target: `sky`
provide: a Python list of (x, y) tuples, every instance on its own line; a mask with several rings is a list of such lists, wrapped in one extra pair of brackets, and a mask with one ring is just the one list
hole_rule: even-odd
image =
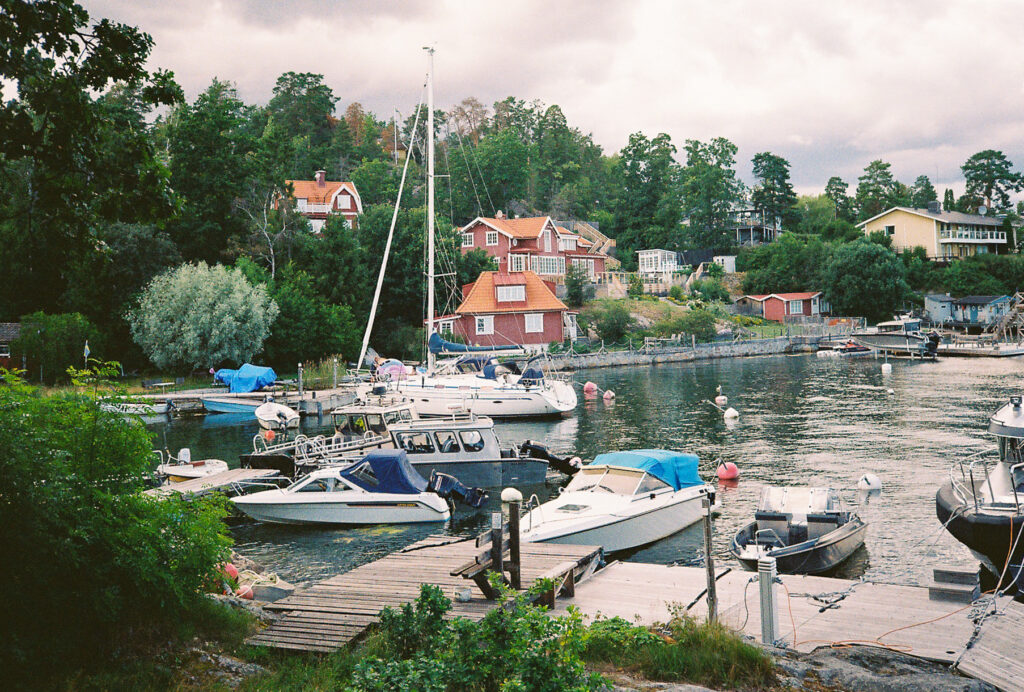
[(469, 95), (488, 105), (509, 96), (560, 105), (571, 125), (591, 134), (608, 154), (623, 148), (631, 132), (668, 133), (680, 151), (686, 139), (726, 137), (738, 145), (737, 171), (750, 183), (750, 158), (767, 150), (790, 160), (794, 185), (803, 193), (819, 192), (831, 175), (839, 175), (854, 187), (867, 162), (880, 158), (891, 163), (896, 177), (909, 185), (919, 175), (928, 175), (941, 193), (944, 186), (962, 191), (960, 164), (974, 152), (1001, 149), (1019, 168), (1024, 164), (1024, 60), (1020, 59), (1024, 0), (854, 0), (706, 0), (698, 1), (517, 0), (513, 2), (442, 0), (391, 2), (384, 0), (80, 0), (91, 15), (137, 25), (155, 39), (149, 67), (171, 69), (191, 100), (216, 77), (234, 82), (244, 101), (267, 103), (278, 75), (288, 71), (321, 73), (340, 100), (339, 110), (356, 100), (385, 120), (396, 106), (407, 116), (418, 101), (426, 69), (425, 44), (435, 46), (435, 105), (446, 109)]

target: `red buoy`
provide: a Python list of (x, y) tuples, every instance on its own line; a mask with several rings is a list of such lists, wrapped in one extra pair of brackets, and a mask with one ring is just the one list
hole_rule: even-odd
[(740, 471), (735, 463), (731, 462), (723, 462), (719, 464), (716, 473), (718, 478), (722, 480), (734, 480), (740, 475)]
[(228, 577), (233, 579), (237, 579), (239, 573), (237, 568), (231, 563), (227, 562), (222, 565), (222, 572)]

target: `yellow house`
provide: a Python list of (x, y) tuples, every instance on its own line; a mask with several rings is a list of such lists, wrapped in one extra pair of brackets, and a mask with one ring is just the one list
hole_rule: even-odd
[(1002, 228), (1003, 220), (993, 216), (904, 207), (894, 207), (857, 225), (868, 235), (877, 230), (891, 236), (893, 249), (898, 252), (920, 246), (925, 248), (928, 256), (932, 258), (966, 257), (977, 254), (1007, 252), (1009, 248), (1007, 234)]

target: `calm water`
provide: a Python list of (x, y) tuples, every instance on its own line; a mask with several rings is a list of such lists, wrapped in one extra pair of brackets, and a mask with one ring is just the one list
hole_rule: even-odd
[[(576, 377), (616, 391), (617, 399), (608, 406), (600, 399), (582, 400), (574, 417), (559, 420), (498, 423), (498, 432), (505, 445), (529, 439), (545, 441), (553, 450), (590, 459), (602, 451), (657, 446), (692, 451), (701, 457), (705, 478), (714, 478), (715, 459), (735, 462), (743, 472), (735, 487), (719, 488), (725, 505), (715, 527), (715, 558), (727, 564), (730, 537), (751, 518), (763, 483), (835, 486), (870, 525), (866, 545), (837, 575), (903, 583), (924, 583), (934, 565), (947, 564), (973, 565), (969, 553), (941, 530), (934, 513), (934, 494), (954, 459), (963, 458), (991, 443), (984, 432), (988, 416), (1019, 385), (1022, 360), (944, 359), (934, 363), (894, 361), (892, 375), (881, 375), (880, 362), (869, 358), (846, 359), (818, 358), (812, 355), (735, 359), (688, 364), (586, 371)], [(287, 579), (300, 584), (333, 575), (377, 558), (434, 532), (472, 534), (484, 527), (487, 509), (473, 513), (461, 507), (450, 525), (342, 529), (256, 525), (236, 529), (237, 548)], [(193, 458), (218, 457), (235, 464), (259, 428), (252, 418), (213, 414), (203, 419), (179, 419), (151, 426), (157, 446), (191, 446)], [(701, 532), (698, 524), (628, 557), (632, 561), (696, 563), (701, 560)], [(865, 471), (877, 474), (883, 481), (883, 493), (860, 505), (855, 482)], [(741, 415), (736, 422), (725, 423), (720, 413), (702, 401), (713, 398), (718, 384)], [(521, 489), (545, 499), (558, 490), (557, 479), (545, 485)], [(307, 434), (319, 431), (316, 420), (304, 421)]]

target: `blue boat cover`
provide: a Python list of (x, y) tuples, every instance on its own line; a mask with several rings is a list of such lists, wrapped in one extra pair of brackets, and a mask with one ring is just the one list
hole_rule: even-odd
[[(427, 482), (410, 464), (405, 450), (380, 450), (368, 453), (361, 461), (342, 471), (341, 475), (369, 492), (405, 494), (419, 494), (427, 488)], [(377, 484), (373, 484), (369, 478), (376, 478)], [(367, 464), (372, 474), (365, 473)]]
[(256, 391), (272, 384), (277, 380), (277, 376), (273, 368), (257, 366), (247, 363), (237, 370), (229, 369), (219, 369), (214, 376), (216, 380), (228, 385), (230, 393), (244, 393)]
[(698, 473), (698, 456), (676, 451), (649, 449), (643, 449), (599, 454), (590, 465), (604, 464), (643, 470), (670, 485), (676, 490), (697, 485), (704, 484)]
[(451, 353), (488, 352), (506, 350), (519, 350), (521, 347), (517, 345), (484, 345), (476, 346), (457, 343), (447, 341), (436, 332), (433, 332), (428, 339), (428, 347), (432, 353)]

